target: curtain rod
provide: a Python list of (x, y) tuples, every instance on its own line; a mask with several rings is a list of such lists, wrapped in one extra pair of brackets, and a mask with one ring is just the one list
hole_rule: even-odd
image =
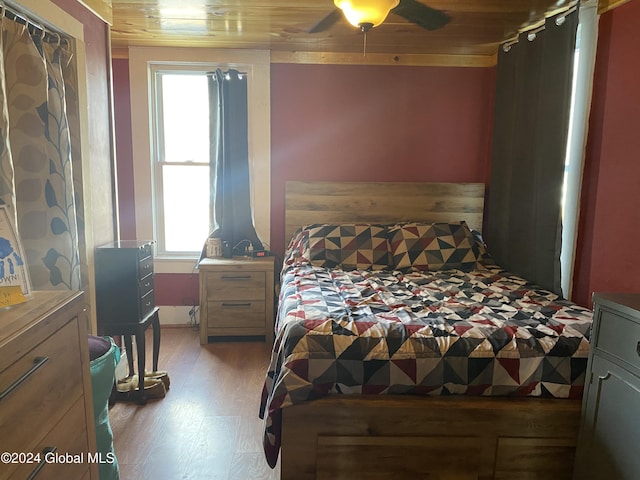
[[(231, 79), (230, 70), (235, 70), (235, 71), (237, 75), (238, 79), (241, 79), (248, 76), (248, 72), (240, 71), (232, 67), (233, 68), (229, 68), (225, 71), (222, 71), (222, 69), (220, 69), (223, 75), (223, 79), (225, 80), (229, 80)], [(210, 75), (216, 82), (217, 78), (214, 72), (207, 72), (207, 75)]]
[(546, 21), (551, 18), (555, 18), (555, 23), (559, 26), (564, 23), (565, 17), (576, 11), (578, 7), (578, 1), (574, 2), (568, 7), (563, 10), (554, 12), (553, 14), (528, 27), (518, 31), (516, 35), (502, 42), (501, 47), (504, 52), (508, 52), (513, 45), (519, 42), (520, 35), (525, 35), (529, 41), (533, 41), (536, 37), (537, 33), (545, 29)]
[(4, 16), (8, 19), (26, 27), (32, 35), (40, 35), (41, 39), (50, 43), (57, 43), (59, 46), (62, 42), (69, 43), (67, 37), (40, 24), (32, 20), (24, 13), (0, 1), (0, 17)]

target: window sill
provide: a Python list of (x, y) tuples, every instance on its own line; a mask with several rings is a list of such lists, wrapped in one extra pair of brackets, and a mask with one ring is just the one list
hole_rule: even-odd
[(154, 272), (163, 274), (170, 273), (188, 274), (197, 273), (196, 264), (200, 256), (186, 257), (178, 257), (164, 256), (162, 257), (155, 257), (154, 262)]

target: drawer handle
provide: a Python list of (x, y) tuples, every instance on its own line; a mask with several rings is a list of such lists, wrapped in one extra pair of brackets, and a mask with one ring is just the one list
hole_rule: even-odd
[(42, 459), (27, 478), (27, 480), (33, 480), (40, 472), (50, 459), (48, 458), (49, 454), (57, 452), (57, 447), (53, 447), (45, 447), (42, 451), (43, 457)]
[(636, 351), (639, 356), (640, 356), (640, 342), (639, 340), (636, 347)]
[(251, 304), (251, 302), (237, 303), (224, 303), (223, 301), (222, 306), (225, 307), (249, 307)]
[(34, 359), (34, 363), (32, 367), (19, 378), (8, 387), (4, 391), (0, 392), (0, 401), (7, 397), (10, 393), (16, 389), (32, 375), (50, 359), (45, 356), (43, 357), (37, 357)]
[(246, 280), (251, 278), (251, 276), (249, 275), (223, 275), (221, 278), (224, 280), (233, 280), (231, 281), (240, 280)]

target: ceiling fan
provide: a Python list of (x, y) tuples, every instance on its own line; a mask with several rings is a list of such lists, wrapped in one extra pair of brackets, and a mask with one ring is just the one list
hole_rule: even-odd
[(337, 8), (315, 24), (308, 32), (315, 33), (326, 31), (339, 21), (343, 13), (350, 23), (365, 32), (383, 23), (390, 11), (427, 30), (435, 30), (443, 27), (450, 21), (450, 17), (441, 10), (437, 10), (415, 0), (333, 0)]

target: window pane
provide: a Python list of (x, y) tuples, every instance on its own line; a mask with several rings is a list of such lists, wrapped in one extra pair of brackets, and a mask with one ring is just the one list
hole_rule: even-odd
[(163, 73), (162, 78), (162, 114), (161, 125), (163, 130), (164, 146), (164, 156), (160, 159), (167, 162), (190, 162), (209, 163), (209, 122), (208, 87), (206, 74), (173, 74)]
[(163, 179), (164, 234), (166, 252), (200, 252), (209, 233), (209, 166), (186, 165), (182, 166), (164, 165), (162, 169)]

